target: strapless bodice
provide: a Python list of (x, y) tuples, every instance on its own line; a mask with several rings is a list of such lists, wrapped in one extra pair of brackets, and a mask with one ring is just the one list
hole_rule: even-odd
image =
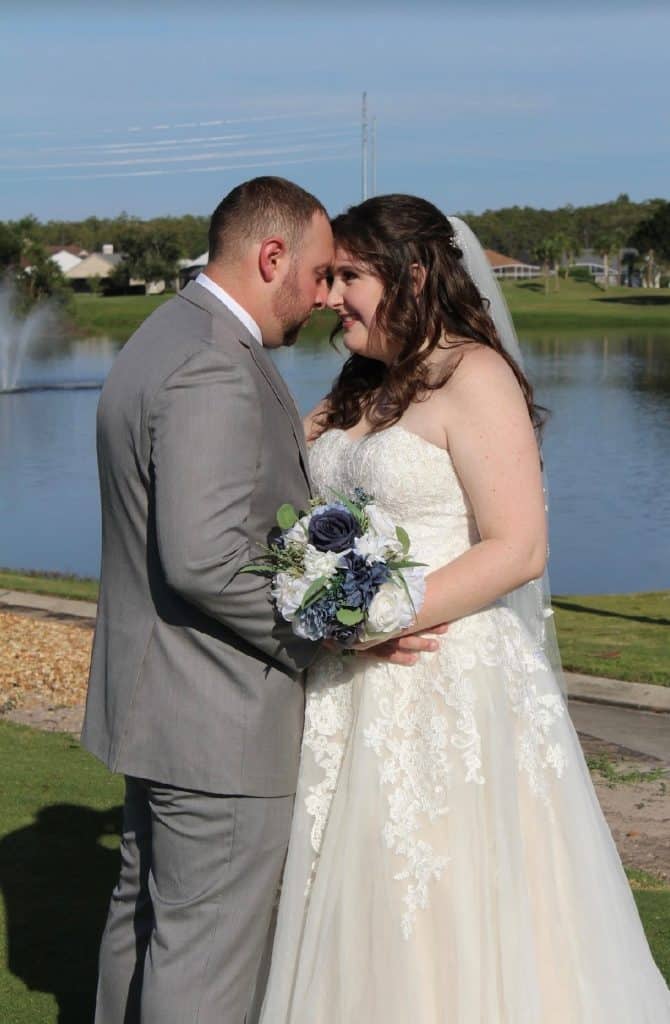
[(321, 435), (310, 447), (310, 466), (314, 493), (326, 499), (333, 498), (333, 491), (350, 495), (356, 487), (363, 488), (390, 515), (396, 524), (405, 527), (410, 537), (414, 556), (434, 569), (464, 552), (479, 540), (473, 512), (449, 453), (399, 425), (394, 425), (381, 431), (354, 439), (342, 430), (332, 429)]

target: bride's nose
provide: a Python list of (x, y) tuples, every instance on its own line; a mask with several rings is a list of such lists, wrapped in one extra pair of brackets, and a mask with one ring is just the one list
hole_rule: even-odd
[(331, 309), (338, 311), (342, 307), (343, 301), (340, 287), (336, 279), (334, 279), (330, 286), (326, 300), (326, 306)]

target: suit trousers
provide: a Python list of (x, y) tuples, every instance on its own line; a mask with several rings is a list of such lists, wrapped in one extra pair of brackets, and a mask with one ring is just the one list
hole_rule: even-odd
[(119, 882), (112, 895), (109, 913), (102, 941), (95, 1022), (99, 1024), (243, 1024), (253, 998), (286, 855), (294, 797), (256, 797), (213, 795), (127, 777)]

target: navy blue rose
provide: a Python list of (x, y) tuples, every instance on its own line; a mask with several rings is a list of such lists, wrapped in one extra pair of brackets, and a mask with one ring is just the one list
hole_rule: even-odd
[(384, 562), (374, 562), (369, 564), (364, 557), (354, 552), (350, 552), (343, 557), (342, 564), (345, 573), (341, 588), (343, 603), (350, 608), (366, 610), (372, 601), (380, 586), (390, 578), (390, 570)]
[(317, 550), (325, 552), (343, 552), (352, 546), (356, 537), (360, 535), (360, 528), (356, 518), (343, 505), (333, 504), (313, 514), (308, 527), (308, 540)]

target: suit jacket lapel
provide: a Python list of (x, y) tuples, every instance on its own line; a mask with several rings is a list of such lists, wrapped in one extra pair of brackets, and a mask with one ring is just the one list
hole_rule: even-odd
[(308, 467), (308, 455), (303, 425), (294, 401), (284, 380), (267, 351), (253, 339), (248, 347), (254, 361), (272, 389), (289, 418), (294, 436), (300, 452), (302, 467), (311, 489)]
[(294, 401), (286, 384), (276, 367), (268, 352), (248, 330), (244, 325), (222, 302), (206, 289), (194, 282), (190, 282), (180, 293), (180, 297), (206, 310), (218, 320), (225, 320), (226, 326), (250, 352), (255, 364), (272, 389), (290, 422), (294, 437), (299, 449), (302, 468), (311, 491), (311, 483), (309, 475), (307, 449), (302, 422)]

